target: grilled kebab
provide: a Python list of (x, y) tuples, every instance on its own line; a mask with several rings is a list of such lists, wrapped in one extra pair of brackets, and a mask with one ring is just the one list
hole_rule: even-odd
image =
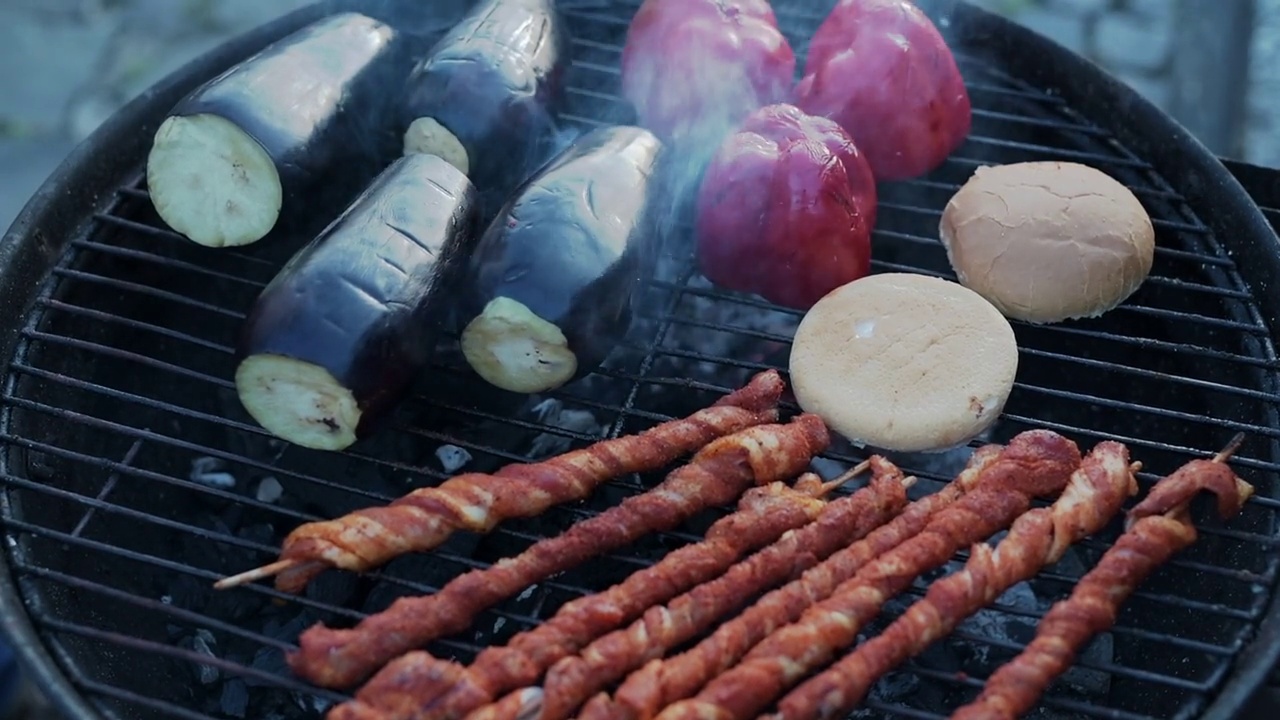
[(752, 486), (793, 478), (803, 473), (814, 456), (826, 448), (831, 437), (818, 417), (803, 413), (787, 424), (773, 424), (749, 428), (713, 441), (649, 492), (629, 498), (599, 515), (579, 522), (560, 535), (537, 542), (522, 553), (487, 568), (474, 570), (453, 579), (432, 596), (398, 598), (387, 610), (364, 619), (353, 629), (332, 629), (316, 624), (300, 637), (301, 648), (287, 659), (299, 675), (356, 677), (408, 652), (385, 667), (350, 701), (331, 710), (329, 720), (376, 717), (367, 711), (382, 706), (385, 688), (420, 682), (415, 668), (425, 665), (426, 652), (409, 652), (431, 640), (466, 629), (481, 611), (556, 573), (569, 569), (589, 558), (621, 547), (649, 533), (671, 530), (700, 511), (732, 502)]
[(655, 604), (630, 626), (600, 637), (575, 655), (566, 656), (549, 669), (544, 685), (551, 699), (536, 716), (530, 713), (542, 704), (543, 691), (529, 686), (508, 694), (498, 702), (481, 707), (467, 716), (467, 720), (514, 720), (520, 717), (565, 718), (593, 693), (650, 658), (660, 657), (668, 650), (698, 634), (750, 596), (817, 562), (851, 540), (857, 540), (899, 513), (907, 505), (906, 487), (914, 481), (885, 459), (874, 455), (869, 462), (875, 473), (869, 485), (855, 494), (829, 502), (812, 524), (784, 534), (779, 541), (731, 567), (726, 573), (681, 595), (665, 605)]
[(918, 575), (943, 566), (957, 550), (985, 539), (1004, 528), (1029, 509), (1032, 499), (1058, 494), (1082, 462), (1076, 443), (1048, 430), (1031, 430), (1017, 435), (1002, 452), (974, 489), (933, 517), (919, 534), (880, 556), (839, 587), (827, 599), (808, 608), (797, 622), (778, 630), (756, 645), (739, 664), (711, 681), (694, 697), (670, 705), (657, 716), (660, 720), (704, 718), (748, 720), (811, 671), (827, 664), (839, 650), (851, 644), (864, 624), (877, 614), (886, 600), (907, 588)]
[(1213, 460), (1195, 459), (1157, 483), (1142, 502), (1129, 511), (1127, 531), (1103, 555), (1095, 567), (1078, 582), (1068, 598), (1055, 604), (1039, 623), (1034, 639), (1020, 654), (990, 676), (978, 698), (952, 713), (951, 720), (1014, 720), (1030, 710), (1048, 686), (1071, 666), (1079, 650), (1090, 638), (1114, 625), (1121, 605), (1152, 572), (1195, 541), (1198, 534), (1188, 512), (1188, 501), (1204, 490), (1216, 496), (1219, 516), (1224, 520), (1238, 513), (1253, 492), (1253, 487), (1241, 479), (1224, 463), (1244, 437), (1239, 436)]
[[(580, 719), (648, 720), (669, 703), (693, 694), (716, 674), (729, 668), (770, 631), (798, 618), (805, 607), (826, 597), (833, 589), (873, 559), (918, 533), (932, 516), (970, 490), (999, 455), (1000, 446), (979, 447), (957, 478), (945, 487), (914, 502), (887, 524), (858, 522), (857, 517), (832, 514), (828, 523), (821, 519), (739, 565), (717, 581), (697, 589), (664, 608), (654, 608), (628, 630), (603, 638), (575, 657), (567, 658), (554, 665), (543, 682), (541, 699), (525, 694), (525, 704), (543, 706), (536, 720), (565, 720), (592, 694), (635, 669), (612, 697), (601, 691), (582, 708)], [(801, 577), (767, 594), (687, 652), (664, 660), (665, 652), (697, 636), (752, 595), (791, 578), (800, 571)], [(511, 694), (500, 703), (472, 714), (466, 720), (516, 720), (510, 711), (519, 704)]]
[[(636, 618), (648, 608), (715, 578), (749, 552), (771, 544), (788, 531), (813, 521), (827, 504), (820, 498), (850, 477), (852, 473), (825, 485), (814, 473), (803, 476), (794, 489), (780, 482), (748, 490), (739, 503), (738, 511), (717, 521), (706, 533), (704, 540), (674, 551), (655, 564), (637, 572), (607, 590), (566, 603), (551, 619), (511, 639), (506, 645), (486, 648), (469, 667), (423, 658), (426, 664), (436, 664), (438, 669), (418, 668), (418, 672), (440, 680), (413, 688), (418, 706), (424, 708), (423, 719), (452, 720), (493, 701), (502, 693), (536, 682), (555, 661), (574, 654), (598, 637)], [(863, 493), (882, 506), (900, 497), (905, 505), (906, 491), (900, 472), (887, 462), (876, 465), (877, 476)], [(851, 472), (860, 472), (869, 462)]]
[[(641, 433), (607, 440), (536, 463), (508, 465), (491, 474), (469, 473), (456, 476), (436, 487), (418, 489), (386, 506), (361, 509), (335, 520), (307, 523), (295, 529), (286, 539), (278, 562), (216, 582), (218, 589), (232, 587), (276, 574), (276, 588), (286, 592), (298, 592), (328, 566), (361, 573), (379, 566), (400, 555), (431, 550), (459, 530), (486, 534), (504, 520), (535, 516), (555, 505), (583, 499), (604, 481), (629, 473), (655, 471), (714, 440), (749, 427), (775, 422), (784, 382), (776, 370), (758, 373), (746, 386), (688, 417), (667, 421)], [(359, 675), (303, 674), (306, 679), (325, 687), (346, 687), (362, 679)]]
[(1098, 444), (1087, 456), (1053, 506), (1031, 510), (1017, 518), (1006, 537), (994, 548), (982, 541), (974, 545), (964, 568), (931, 584), (926, 594), (882, 632), (830, 667), (799, 685), (779, 702), (777, 713), (768, 717), (772, 720), (801, 720), (841, 718), (856, 707), (879, 677), (952, 631), (963, 619), (986, 606), (1015, 584), (1033, 577), (1040, 569), (1058, 561), (1072, 544), (1103, 529), (1120, 512), (1125, 501), (1139, 490), (1126, 446), (1109, 441)]

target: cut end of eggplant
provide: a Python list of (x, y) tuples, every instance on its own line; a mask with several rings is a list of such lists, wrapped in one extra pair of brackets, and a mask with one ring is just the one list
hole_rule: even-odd
[(273, 228), (280, 214), (283, 192), (279, 173), (267, 151), (256, 140), (225, 118), (209, 114), (168, 117), (157, 131), (147, 162), (147, 181), (151, 200), (160, 217), (174, 230), (200, 245), (217, 248), (247, 245), (261, 239)]
[(461, 335), (461, 349), (469, 365), (485, 380), (496, 387), (512, 392), (530, 394), (558, 388), (572, 378), (577, 370), (577, 359), (563, 333), (556, 325), (541, 318), (520, 302), (500, 296), (488, 303), (481, 314), (468, 324)]
[(457, 137), (434, 118), (424, 117), (415, 120), (411, 123), (404, 136), (404, 154), (428, 154), (438, 156), (465, 174), (469, 174), (469, 159), (466, 149)]
[(237, 368), (235, 379), (239, 399), (251, 416), (265, 429), (277, 437), (293, 444), (313, 449), (335, 451), (344, 449), (356, 441), (361, 412), (351, 391), (338, 382), (327, 370), (311, 363), (275, 354), (260, 354), (247, 357)]

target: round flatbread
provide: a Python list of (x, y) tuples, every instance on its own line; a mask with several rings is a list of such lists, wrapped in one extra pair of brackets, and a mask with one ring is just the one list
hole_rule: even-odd
[(859, 445), (904, 452), (942, 451), (967, 442), (991, 426), (999, 416), (1013, 386), (1018, 363), (1017, 345), (1011, 326), (1002, 314), (980, 295), (956, 283), (917, 274), (891, 273), (867, 276), (831, 292), (810, 309), (797, 330), (790, 357), (791, 383), (802, 410), (821, 416), (831, 429)]

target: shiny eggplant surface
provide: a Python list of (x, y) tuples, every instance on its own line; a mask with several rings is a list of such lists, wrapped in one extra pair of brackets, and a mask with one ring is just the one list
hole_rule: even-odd
[(569, 35), (553, 0), (482, 0), (421, 59), (406, 82), (402, 122), (405, 128), (403, 151), (439, 154), (467, 173), (482, 190), (508, 191), (521, 182), (554, 151), (557, 113), (562, 109), (566, 94), (564, 74), (570, 61)]
[(357, 13), (340, 13), (314, 23), (277, 42), (196, 89), (173, 108), (156, 133), (147, 163), (147, 183), (154, 208), (170, 227), (196, 243), (211, 247), (243, 246), (258, 241), (275, 227), (283, 212), (310, 213), (319, 202), (343, 208), (386, 164), (378, 136), (393, 129), (395, 104), (382, 98), (407, 75), (408, 46), (391, 26)]
[(490, 384), (512, 392), (533, 393), (555, 388), (594, 371), (627, 334), (632, 318), (632, 303), (659, 250), (661, 199), (658, 177), (663, 145), (654, 134), (634, 126), (605, 126), (585, 134), (522, 184), (488, 227), (471, 261), (467, 280), (460, 286), (467, 295), (461, 347), (469, 365)]
[(473, 185), (458, 169), (434, 155), (412, 155), (397, 160), (335, 221), (291, 259), (255, 301), (241, 332), (235, 381), (241, 403), (257, 422), (280, 439), (309, 448), (339, 450), (368, 435), (397, 404), (424, 366), (452, 305), (453, 283), (465, 273), (466, 263), (480, 235), (479, 205)]

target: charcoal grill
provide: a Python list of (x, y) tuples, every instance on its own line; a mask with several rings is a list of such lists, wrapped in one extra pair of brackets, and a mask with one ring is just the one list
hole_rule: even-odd
[[(148, 206), (141, 170), (148, 143), (165, 111), (191, 88), (264, 45), (337, 8), (391, 13), (395, 3), (347, 1), (310, 6), (228, 43), (173, 74), (112, 118), (43, 185), (0, 245), (0, 293), (8, 310), (1, 328), (8, 365), (3, 394), (0, 518), (6, 542), (0, 584), (3, 624), (30, 671), (67, 715), (79, 718), (314, 718), (344, 696), (300, 683), (283, 666), (282, 653), (310, 623), (349, 624), (405, 593), (427, 593), (460, 571), (492, 562), (655, 481), (651, 476), (613, 482), (588, 501), (506, 526), (489, 537), (459, 537), (431, 554), (399, 560), (364, 578), (328, 572), (301, 597), (283, 596), (266, 585), (215, 593), (214, 579), (274, 559), (281, 538), (298, 523), (381, 502), (447, 476), (440, 457), (470, 456), (468, 469), (483, 470), (642, 428), (707, 404), (764, 367), (782, 367), (797, 314), (712, 288), (692, 270), (687, 240), (676, 242), (649, 288), (634, 336), (599, 373), (562, 392), (528, 400), (487, 394), (465, 374), (448, 344), (393, 429), (338, 456), (281, 446), (249, 421), (234, 396), (229, 342), (248, 305), (280, 265), (279, 248), (207, 251), (168, 233)], [(1227, 527), (1206, 521), (1200, 542), (1142, 586), (1113, 631), (1099, 638), (1037, 708), (1037, 718), (1232, 718), (1261, 683), (1280, 652), (1280, 610), (1274, 600), (1279, 525), (1276, 327), (1280, 327), (1280, 242), (1242, 186), (1205, 149), (1151, 105), (1085, 61), (1032, 33), (972, 7), (923, 3), (951, 38), (974, 102), (974, 133), (947, 164), (926, 178), (883, 187), (873, 270), (951, 275), (935, 229), (946, 200), (979, 164), (1042, 159), (1085, 161), (1132, 187), (1154, 218), (1159, 243), (1152, 278), (1124, 306), (1098, 319), (1047, 327), (1015, 325), (1022, 352), (1019, 382), (990, 441), (1036, 426), (1060, 431), (1087, 447), (1103, 439), (1121, 439), (1144, 464), (1143, 488), (1187, 459), (1212, 452), (1239, 430), (1249, 436), (1235, 464), (1259, 493)], [(1027, 641), (1037, 619), (1105, 550), (1114, 528), (1015, 591), (878, 685), (859, 717), (937, 718), (969, 698), (984, 676)], [(431, 645), (433, 654), (462, 659), (545, 618), (568, 599), (602, 588), (696, 536), (710, 516), (538, 585), (481, 617), (469, 632)], [(581, 128), (626, 115), (615, 94), (620, 41), (639, 0), (566, 0), (576, 50), (569, 124)], [(781, 23), (798, 52), (831, 3), (774, 1)], [(930, 489), (951, 476), (959, 457), (896, 457)], [(825, 462), (848, 464), (862, 456), (837, 447)]]

